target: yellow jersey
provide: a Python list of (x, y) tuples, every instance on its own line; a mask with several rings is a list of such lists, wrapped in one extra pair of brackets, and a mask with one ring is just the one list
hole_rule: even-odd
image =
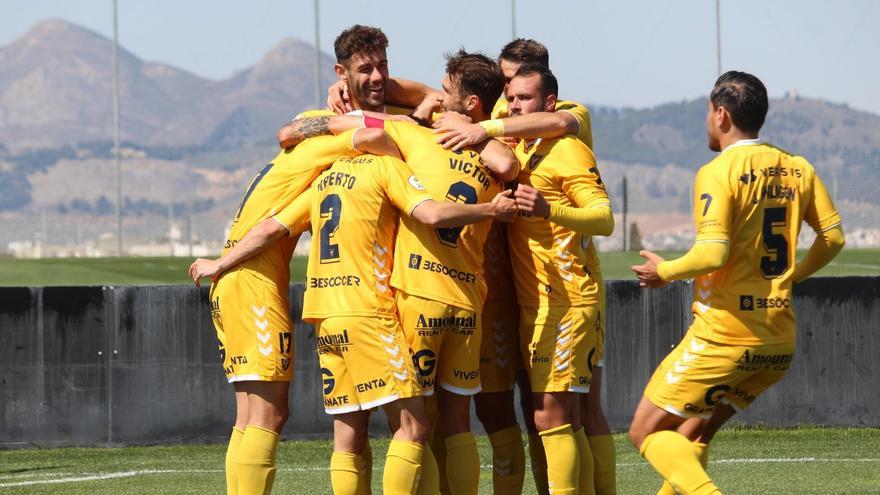
[(309, 321), (336, 316), (387, 316), (395, 314), (394, 296), (389, 282), (393, 264), (393, 252), (400, 211), (408, 216), (418, 204), (431, 198), (403, 162), (396, 158), (370, 155), (341, 158), (315, 180), (309, 192), (273, 217), (293, 233), (301, 231), (310, 222), (312, 226), (313, 238), (310, 249), (302, 317)]
[[(593, 305), (599, 302), (597, 279), (589, 274), (598, 264), (591, 236), (578, 233), (539, 217), (520, 215), (507, 228), (518, 303), (522, 306), (576, 306)], [(573, 135), (549, 140), (539, 139), (529, 143), (522, 139), (515, 150), (521, 166), (517, 182), (530, 185), (539, 191), (548, 202), (570, 207), (587, 208), (611, 205), (591, 150)], [(590, 270), (584, 269), (590, 263)]]
[(824, 231), (838, 226), (841, 220), (825, 188), (812, 166), (803, 158), (757, 140), (742, 140), (730, 146), (697, 172), (694, 189), (695, 242), (728, 242), (728, 258), (724, 266), (712, 273), (698, 277), (694, 282), (693, 329), (700, 338), (716, 342), (743, 345), (785, 343), (795, 341), (795, 319), (791, 298), (792, 278), (796, 257), (797, 237), (804, 219), (815, 231)]
[[(576, 137), (593, 151), (593, 141), (591, 127), (591, 120), (589, 110), (583, 105), (574, 101), (562, 100), (558, 100), (556, 104), (555, 110), (568, 112), (576, 118), (578, 123), (578, 131)], [(508, 104), (506, 99), (502, 95), (497, 101), (492, 111), (491, 118), (496, 119), (509, 117)]]
[[(479, 311), (486, 296), (486, 284), (483, 272), (483, 246), (491, 226), (489, 221), (456, 228), (431, 228), (413, 219), (403, 217), (397, 237), (395, 252), (395, 269), (392, 274), (392, 285), (406, 293), (473, 311)], [(447, 200), (473, 204), (491, 201), (501, 190), (500, 182), (483, 164), (479, 154), (471, 150), (450, 151), (438, 144), (432, 130), (405, 122), (386, 121), (383, 128), (395, 142), (406, 162), (434, 200), (441, 201)]]
[[(248, 187), (235, 216), (222, 253), (224, 255), (235, 246), (246, 233), (262, 221), (271, 217), (304, 192), (319, 173), (342, 155), (352, 156), (360, 153), (352, 145), (353, 130), (336, 136), (320, 136), (305, 141), (296, 147), (281, 152), (257, 174)], [(237, 268), (254, 271), (281, 288), (289, 285), (289, 264), (294, 246), (292, 242), (283, 240), (273, 244), (260, 254), (242, 262)]]

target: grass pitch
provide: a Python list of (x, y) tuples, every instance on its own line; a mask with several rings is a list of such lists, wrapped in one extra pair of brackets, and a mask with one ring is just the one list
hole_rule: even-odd
[[(119, 258), (75, 258), (29, 259), (0, 258), (0, 286), (80, 286), (103, 285), (159, 285), (192, 283), (187, 277), (186, 273), (192, 258), (158, 257), (146, 258), (136, 257)], [(818, 274), (818, 276), (843, 276), (847, 275), (880, 276), (880, 249), (862, 249), (858, 250), (845, 250)], [(625, 279), (635, 280), (629, 266), (642, 263), (642, 259), (635, 252), (610, 252), (600, 254), (602, 270), (606, 280)], [(307, 258), (298, 256), (291, 260), (291, 282), (302, 282), (305, 278)], [(681, 252), (659, 253), (668, 258), (680, 256)], [(800, 252), (799, 257), (803, 256), (805, 252)]]
[[(731, 494), (880, 494), (880, 429), (842, 429), (808, 428), (780, 430), (730, 428), (719, 433), (711, 448), (709, 472), (721, 490)], [(102, 449), (36, 449), (0, 451), (0, 494), (76, 494), (91, 495), (118, 494), (189, 494), (224, 493), (223, 469), (225, 445), (141, 447)], [(311, 494), (331, 493), (327, 468), (331, 451), (330, 441), (287, 441), (280, 444), (274, 494)], [(655, 494), (661, 479), (625, 440), (624, 435), (616, 435), (618, 494)], [(480, 493), (491, 493), (491, 454), (486, 437), (477, 437), (482, 463)], [(387, 439), (373, 439), (374, 464), (373, 493), (379, 493)], [(524, 494), (535, 494), (532, 478), (527, 468)]]

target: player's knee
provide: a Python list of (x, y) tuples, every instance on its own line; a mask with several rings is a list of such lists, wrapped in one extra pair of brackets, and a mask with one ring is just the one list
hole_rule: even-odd
[(640, 449), (646, 435), (644, 433), (640, 427), (634, 421), (630, 426), (628, 432), (628, 436), (632, 445), (638, 450)]

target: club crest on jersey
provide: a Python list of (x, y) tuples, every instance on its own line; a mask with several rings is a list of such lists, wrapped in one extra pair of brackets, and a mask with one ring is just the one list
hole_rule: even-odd
[(415, 175), (413, 175), (409, 177), (408, 181), (411, 186), (420, 191), (424, 191), (425, 190), (424, 186), (423, 186)]
[(545, 157), (547, 155), (540, 155), (536, 154), (531, 157), (527, 163), (527, 167), (529, 171), (535, 170), (540, 163)]

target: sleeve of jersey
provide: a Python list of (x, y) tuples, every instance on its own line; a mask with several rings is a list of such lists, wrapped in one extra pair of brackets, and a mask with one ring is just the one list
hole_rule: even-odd
[(712, 272), (723, 266), (727, 259), (728, 253), (728, 247), (727, 243), (709, 242), (705, 243), (697, 243), (683, 256), (674, 260), (661, 262), (657, 267), (657, 274), (665, 281), (691, 279), (704, 274)]
[(561, 101), (557, 103), (556, 111), (564, 111), (574, 116), (578, 123), (578, 131), (577, 135), (578, 139), (588, 146), (592, 150), (594, 149), (589, 110), (582, 104), (570, 101)]
[(550, 213), (548, 220), (582, 234), (607, 236), (612, 233), (614, 226), (611, 204), (591, 151), (583, 146), (568, 146), (563, 152), (567, 159), (557, 164), (560, 168), (558, 175), (562, 178), (562, 190), (575, 203), (576, 207), (565, 206), (554, 202), (550, 204)]
[(824, 185), (818, 176), (813, 174), (813, 191), (812, 200), (807, 207), (805, 214), (805, 221), (812, 227), (815, 232), (824, 232), (833, 228), (841, 224), (841, 219)]
[(433, 135), (431, 131), (409, 122), (393, 121), (384, 121), (384, 129), (396, 144), (404, 160), (407, 160), (414, 150), (427, 139), (431, 139)]
[(291, 150), (282, 153), (294, 153), (291, 157), (296, 159), (296, 163), (302, 168), (312, 169), (327, 166), (342, 156), (356, 156), (362, 153), (353, 146), (353, 138), (357, 129), (352, 129), (335, 136), (320, 136), (308, 139)]
[(706, 165), (698, 171), (694, 184), (694, 201), (695, 243), (728, 243), (732, 201), (731, 193), (725, 178), (720, 177)]
[(276, 214), (273, 219), (278, 222), (288, 230), (291, 237), (307, 230), (310, 224), (310, 210), (314, 193), (312, 188), (310, 188), (299, 196), (286, 207)]
[(387, 196), (394, 206), (406, 215), (411, 216), (413, 210), (424, 201), (432, 199), (416, 177), (405, 163), (395, 158), (389, 157), (382, 161), (382, 178), (384, 182), (383, 186)]

